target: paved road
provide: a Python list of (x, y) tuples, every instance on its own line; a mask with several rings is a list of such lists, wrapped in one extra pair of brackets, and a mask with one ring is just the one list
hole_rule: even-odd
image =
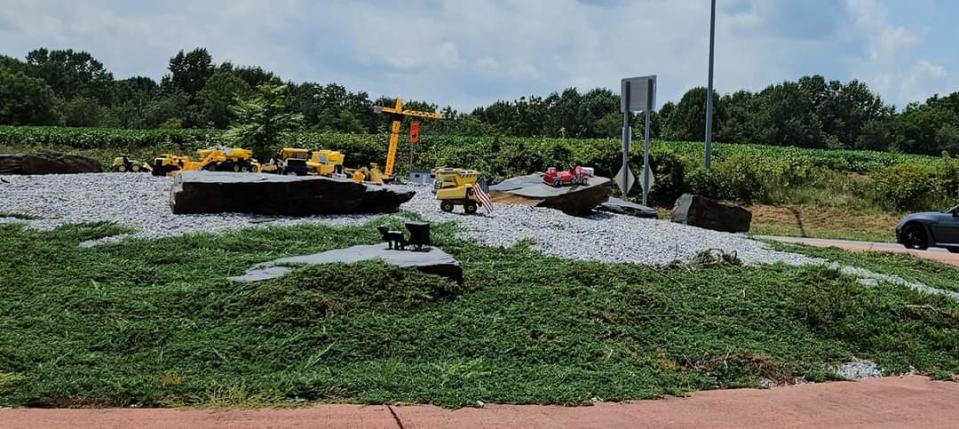
[(872, 251), (902, 253), (907, 253), (915, 256), (940, 262), (956, 266), (959, 266), (959, 254), (953, 254), (941, 248), (930, 248), (924, 251), (908, 249), (899, 244), (844, 240), (774, 236), (758, 236), (757, 238), (769, 239), (786, 243), (796, 243), (809, 245), (819, 247), (834, 247), (852, 251)]
[(836, 382), (785, 387), (766, 390), (748, 389), (700, 392), (687, 397), (619, 403), (607, 403), (582, 407), (489, 405), (484, 408), (467, 408), (452, 410), (431, 406), (391, 406), (324, 405), (301, 408), (244, 410), (137, 409), (0, 409), (0, 428), (21, 429), (54, 428), (129, 428), (144, 429), (167, 428), (396, 428), (406, 429), (462, 427), (467, 428), (653, 428), (837, 428), (841, 429), (876, 428), (956, 428), (959, 424), (959, 383), (934, 381), (918, 376), (875, 379), (857, 382)]

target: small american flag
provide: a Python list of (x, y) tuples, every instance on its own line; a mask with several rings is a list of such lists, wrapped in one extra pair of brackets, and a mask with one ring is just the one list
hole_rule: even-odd
[(474, 192), (477, 199), (483, 207), (488, 214), (492, 214), (493, 210), (493, 205), (491, 200), (488, 194), (488, 185), (484, 179), (479, 179), (477, 182), (477, 186), (473, 187)]

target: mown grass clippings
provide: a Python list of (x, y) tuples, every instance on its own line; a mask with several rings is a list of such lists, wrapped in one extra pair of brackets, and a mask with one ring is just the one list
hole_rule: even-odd
[(300, 404), (305, 402), (412, 403), (465, 406), (483, 403), (588, 404), (595, 398), (612, 401), (682, 394), (694, 390), (760, 385), (760, 380), (829, 379), (827, 368), (857, 357), (875, 361), (888, 373), (916, 370), (941, 374), (959, 372), (959, 333), (950, 316), (959, 312), (956, 302), (901, 287), (870, 287), (823, 267), (712, 265), (695, 269), (572, 261), (544, 256), (525, 246), (489, 248), (454, 238), (454, 226), (442, 223), (433, 229), (434, 243), (464, 263), (465, 283), (461, 286), (440, 277), (392, 268), (380, 262), (296, 268), (288, 277), (246, 285), (225, 280), (254, 264), (284, 257), (380, 241), (372, 225), (402, 220), (389, 218), (363, 226), (340, 228), (318, 225), (266, 228), (148, 240), (126, 240), (107, 246), (79, 248), (77, 242), (117, 231), (108, 225), (75, 225), (44, 233), (16, 225), (0, 225), (0, 394), (0, 406), (198, 406), (235, 407)]

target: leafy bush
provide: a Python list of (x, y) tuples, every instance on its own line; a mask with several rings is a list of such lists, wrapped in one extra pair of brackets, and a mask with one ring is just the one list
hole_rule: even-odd
[(893, 210), (941, 210), (952, 205), (959, 196), (959, 166), (956, 161), (947, 158), (945, 162), (937, 166), (931, 165), (903, 164), (887, 167), (871, 175), (872, 179), (870, 196), (875, 203), (885, 208)]

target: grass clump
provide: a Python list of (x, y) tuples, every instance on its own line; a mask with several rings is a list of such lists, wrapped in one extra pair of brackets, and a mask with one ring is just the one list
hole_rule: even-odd
[(824, 267), (742, 266), (730, 261), (689, 266), (655, 267), (562, 260), (531, 251), (528, 247), (487, 248), (454, 238), (451, 225), (436, 225), (433, 242), (464, 263), (465, 281), (462, 286), (441, 277), (396, 269), (378, 262), (296, 268), (288, 277), (259, 283), (234, 283), (226, 280), (254, 264), (278, 258), (380, 241), (372, 225), (339, 229), (312, 225), (181, 236), (152, 241), (128, 240), (106, 246), (79, 248), (78, 242), (110, 232), (108, 225), (77, 225), (43, 233), (15, 225), (0, 226), (0, 406), (258, 406), (320, 401), (375, 403), (406, 402), (461, 406), (482, 402), (584, 404), (595, 398), (617, 400), (655, 397), (694, 390), (758, 385), (759, 380), (829, 379), (823, 368), (857, 357), (874, 360), (887, 371), (933, 371), (943, 377), (959, 372), (959, 330), (951, 316), (959, 312), (956, 302), (901, 287), (868, 287)]

